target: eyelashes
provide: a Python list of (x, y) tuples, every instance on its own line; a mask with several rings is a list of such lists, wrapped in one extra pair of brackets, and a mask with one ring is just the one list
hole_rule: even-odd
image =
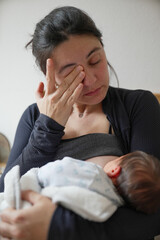
[(95, 54), (97, 55), (92, 56), (89, 61), (90, 66), (91, 65), (95, 65), (97, 64), (101, 61), (101, 57), (100, 54)]
[(90, 62), (90, 65), (94, 65), (98, 64), (101, 60), (100, 58), (98, 61), (94, 62)]
[[(96, 65), (102, 61), (100, 60), (102, 60), (100, 55), (99, 54), (95, 56), (91, 56), (93, 57), (89, 60), (88, 61), (88, 65), (92, 66)], [(61, 77), (65, 77), (72, 72), (75, 66), (72, 66), (68, 67), (68, 68), (64, 70), (64, 72), (61, 76)]]

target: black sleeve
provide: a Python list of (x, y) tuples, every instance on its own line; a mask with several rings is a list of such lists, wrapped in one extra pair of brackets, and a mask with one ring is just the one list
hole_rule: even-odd
[(113, 216), (109, 218), (106, 222), (98, 223), (86, 220), (61, 206), (59, 206), (56, 210), (52, 218), (51, 224), (50, 226), (48, 240), (67, 240), (65, 239), (72, 240), (84, 240), (88, 239), (97, 240), (97, 239), (102, 240), (115, 240), (119, 239), (128, 240), (148, 240), (153, 238), (153, 236), (160, 234), (160, 211), (156, 214), (148, 216), (142, 213), (138, 212), (126, 207), (121, 207), (115, 212)]
[(151, 92), (147, 91), (142, 91), (139, 95), (134, 103), (134, 104), (130, 102), (128, 105), (132, 105), (130, 112), (128, 111), (130, 115), (131, 129), (130, 151), (140, 150), (148, 153), (155, 156), (160, 159), (160, 106), (157, 100), (153, 94)]
[(52, 160), (57, 147), (61, 139), (64, 134), (64, 127), (60, 125), (52, 119), (44, 115), (39, 113), (35, 116), (36, 109), (34, 105), (33, 105), (27, 109), (22, 116), (18, 125), (13, 146), (5, 170), (0, 179), (0, 191), (2, 192), (4, 188), (4, 176), (12, 167), (16, 165), (20, 165), (20, 174), (22, 175), (30, 169), (34, 167), (40, 167)]

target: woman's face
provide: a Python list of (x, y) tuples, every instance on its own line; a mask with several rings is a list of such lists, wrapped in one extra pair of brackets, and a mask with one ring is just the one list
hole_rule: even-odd
[(93, 36), (83, 35), (76, 35), (74, 36), (70, 36), (69, 40), (68, 40), (57, 46), (54, 50), (53, 54), (53, 58), (55, 69), (56, 81), (58, 85), (63, 81), (65, 77), (69, 75), (77, 65), (81, 65), (83, 67), (85, 74), (83, 81), (84, 86), (80, 95), (78, 99), (77, 103), (91, 105), (100, 103), (106, 95), (108, 89), (109, 83), (109, 77), (106, 56), (103, 47), (97, 38)]

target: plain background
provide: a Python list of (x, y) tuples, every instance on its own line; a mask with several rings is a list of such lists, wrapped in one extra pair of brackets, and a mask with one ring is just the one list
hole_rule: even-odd
[[(32, 56), (31, 50), (25, 50), (24, 46), (30, 40), (30, 36), (34, 31), (36, 23), (56, 7), (67, 5), (75, 6), (84, 10), (95, 20), (96, 24), (103, 34), (103, 39), (107, 57), (115, 69), (117, 73), (121, 87), (132, 89), (147, 89), (155, 93), (160, 92), (160, 0), (80, 0), (78, 1), (70, 0), (0, 0), (0, 131), (7, 136), (12, 146), (17, 125), (21, 115), (26, 108), (35, 101), (35, 91), (40, 80), (45, 82), (45, 78), (36, 65)], [(114, 78), (111, 78), (111, 85), (116, 86), (117, 84)]]

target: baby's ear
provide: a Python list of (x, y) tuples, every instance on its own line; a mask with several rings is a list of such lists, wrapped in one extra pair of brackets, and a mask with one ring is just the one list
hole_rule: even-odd
[(121, 171), (121, 167), (119, 166), (113, 166), (113, 167), (109, 169), (106, 171), (105, 172), (107, 173), (108, 177), (113, 178), (114, 178), (118, 177)]

